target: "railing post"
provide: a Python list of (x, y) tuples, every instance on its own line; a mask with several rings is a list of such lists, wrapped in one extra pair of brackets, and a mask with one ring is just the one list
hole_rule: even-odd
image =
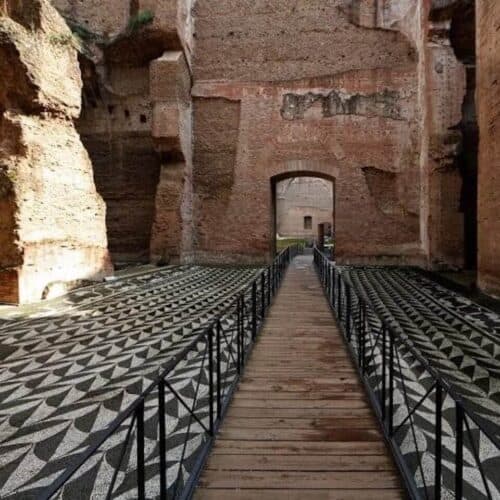
[(255, 280), (252, 285), (252, 339), (255, 340), (257, 333), (257, 285)]
[(325, 266), (324, 275), (325, 275), (324, 282), (324, 288), (328, 293), (329, 285), (329, 281), (328, 283), (329, 277), (328, 268), (326, 263), (325, 262)]
[(367, 341), (366, 339), (367, 335), (366, 322), (366, 305), (363, 303), (361, 307), (362, 313), (361, 319), (362, 323), (361, 325), (362, 337), (362, 356), (361, 360), (362, 364), (362, 372), (364, 376), (366, 372), (366, 345)]
[(363, 329), (363, 310), (361, 301), (359, 301), (358, 314), (359, 314), (358, 337), (358, 364), (360, 368), (362, 376), (364, 374), (363, 359), (363, 344), (364, 340)]
[(236, 334), (237, 352), (236, 359), (237, 365), (236, 367), (238, 376), (241, 372), (241, 365), (240, 340), (241, 330), (240, 326), (241, 322), (241, 315), (242, 313), (240, 305), (240, 297), (238, 294), (237, 301), (237, 324), (236, 326), (237, 330)]
[(263, 272), (261, 275), (261, 316), (262, 320), (264, 319), (265, 315), (266, 304), (265, 303), (265, 275)]
[(348, 342), (351, 342), (351, 292), (349, 287), (347, 287), (346, 290), (347, 316), (346, 314), (346, 330), (347, 338)]
[(271, 266), (269, 266), (267, 272), (267, 301), (268, 307), (270, 306), (271, 302)]
[(137, 482), (138, 500), (145, 500), (145, 457), (144, 426), (144, 399), (139, 404), (136, 411), (137, 433)]
[(337, 299), (338, 305), (337, 310), (337, 314), (339, 322), (342, 321), (342, 284), (341, 275), (342, 274), (338, 273), (338, 286)]
[(273, 263), (271, 265), (271, 275), (270, 273), (271, 279), (271, 296), (274, 296), (275, 277), (275, 267), (274, 260)]
[(394, 427), (394, 389), (395, 391), (394, 382), (394, 348), (395, 350), (393, 332), (389, 329), (389, 416), (388, 414), (389, 422), (389, 434), (392, 438)]
[(456, 441), (455, 464), (455, 499), (459, 500), (463, 498), (463, 427), (464, 415), (462, 406), (457, 401), (456, 406)]
[(385, 425), (386, 418), (386, 383), (387, 373), (386, 350), (386, 341), (387, 331), (385, 326), (383, 323), (382, 328), (382, 376), (381, 399), (381, 408), (382, 420)]
[(434, 496), (435, 500), (440, 500), (441, 496), (441, 486), (442, 464), (442, 401), (443, 391), (439, 382), (436, 383), (435, 408), (436, 408), (435, 415), (435, 429), (436, 427), (435, 436), (435, 492)]
[(222, 327), (220, 319), (217, 322), (216, 351), (216, 355), (217, 383), (217, 415), (219, 420), (221, 418), (222, 408), (222, 388), (221, 351), (221, 339)]
[(208, 352), (209, 385), (209, 429), (212, 436), (215, 434), (214, 423), (214, 369), (213, 356), (214, 352), (213, 347), (213, 328), (210, 328), (207, 332)]
[(240, 366), (242, 370), (244, 366), (245, 354), (245, 319), (246, 321), (245, 314), (245, 307), (244, 292), (242, 292), (240, 296), (240, 300), (241, 304), (240, 309), (241, 309), (240, 328), (241, 335), (240, 336), (240, 355), (241, 357)]
[(337, 280), (336, 277), (337, 273), (335, 268), (336, 267), (332, 266), (332, 289), (331, 304), (334, 309), (335, 309), (335, 304), (336, 292), (335, 294)]
[(330, 281), (329, 300), (329, 304), (333, 306), (334, 300), (335, 280), (335, 275), (334, 266), (330, 265), (329, 269), (330, 277)]
[(166, 448), (166, 425), (165, 420), (166, 416), (165, 399), (165, 389), (164, 380), (161, 379), (158, 386), (158, 393), (159, 413), (158, 417), (159, 423), (159, 450), (160, 472), (160, 500), (167, 500), (167, 471)]

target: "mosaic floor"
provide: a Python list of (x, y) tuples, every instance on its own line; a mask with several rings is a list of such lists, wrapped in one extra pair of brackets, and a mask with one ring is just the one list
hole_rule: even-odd
[[(486, 433), (480, 431), (470, 418), (467, 423), (471, 428), (471, 437), (465, 443), (467, 451), (464, 456), (464, 498), (500, 498), (500, 478), (497, 472), (500, 465), (500, 448), (496, 447), (500, 439), (500, 316), (441, 286), (410, 269), (360, 268), (345, 268), (344, 272), (359, 294), (366, 298), (380, 317), (384, 319), (400, 335), (406, 336), (431, 365), (438, 370), (464, 400), (467, 411), (476, 418)], [(435, 401), (432, 392), (410, 419), (416, 425), (403, 425), (399, 436), (402, 449), (409, 459), (419, 486), (432, 497), (433, 476), (435, 451), (434, 430)], [(415, 407), (431, 387), (432, 378), (410, 352), (401, 350), (397, 359), (398, 396), (396, 402), (395, 422), (400, 424), (408, 417), (407, 406)], [(452, 399), (446, 397), (443, 408), (444, 425), (443, 432), (443, 478), (445, 498), (454, 498), (449, 491), (454, 481), (455, 409)], [(375, 366), (380, 366), (380, 342), (374, 338), (379, 329), (375, 315), (370, 315), (375, 356)], [(486, 487), (474, 458), (474, 452), (478, 455), (484, 466), (488, 479)], [(374, 368), (373, 379), (380, 383), (380, 369)]]
[[(257, 271), (253, 269), (206, 268), (195, 266), (174, 266), (74, 292), (65, 298), (30, 311), (28, 317), (10, 315), (1, 319), (0, 327), (0, 498), (5, 499), (35, 499), (70, 465), (77, 462), (114, 418), (132, 403), (157, 375), (162, 366), (191, 341), (203, 327), (230, 303), (236, 292), (246, 286)], [(112, 464), (102, 454), (94, 457), (60, 496), (68, 499), (105, 497), (105, 488), (113, 472)], [(203, 358), (201, 349), (179, 366), (174, 375), (175, 387), (188, 398), (193, 395), (196, 379), (193, 374), (199, 373)], [(169, 437), (174, 440), (187, 424), (186, 412), (171, 397), (167, 403)], [(133, 481), (127, 472), (134, 464), (130, 458), (119, 475), (115, 498), (134, 498)], [(149, 413), (146, 401), (147, 458), (154, 455), (156, 418)], [(116, 440), (106, 444), (105, 451), (113, 450), (123, 436), (117, 435)], [(189, 446), (194, 449), (201, 443), (194, 430), (193, 439)], [(173, 466), (169, 471), (169, 478), (176, 476), (177, 472)], [(147, 478), (155, 476), (155, 471), (149, 471)], [(199, 404), (204, 404), (202, 389)], [(168, 458), (175, 464), (175, 456)], [(202, 377), (199, 384), (207, 381)]]
[[(40, 497), (63, 472), (76, 463), (99, 438), (107, 425), (136, 399), (169, 360), (183, 349), (215, 315), (228, 305), (235, 292), (245, 287), (256, 273), (256, 269), (229, 269), (188, 266), (174, 266), (76, 291), (66, 297), (26, 311), (3, 314), (0, 323), (0, 498), (29, 500)], [(500, 317), (408, 269), (344, 268), (356, 288), (396, 330), (405, 335), (466, 399), (469, 410), (479, 417), (494, 436), (500, 436)], [(111, 477), (118, 471), (112, 498), (136, 499), (136, 452), (132, 443), (120, 466), (116, 466), (127, 428), (125, 424), (78, 472), (56, 498), (71, 500), (105, 498)], [(178, 480), (187, 480), (196, 455), (205, 440), (203, 430), (174, 397), (167, 397), (168, 467), (168, 485), (171, 490)], [(433, 422), (435, 407), (431, 396), (418, 409), (412, 417), (415, 427), (404, 424), (399, 434), (400, 445), (413, 469), (418, 485), (431, 497), (434, 461)], [(205, 348), (200, 344), (171, 376), (174, 387), (197, 412), (200, 421), (206, 425), (208, 392)], [(409, 353), (401, 352), (398, 358), (395, 423), (405, 423), (405, 408), (419, 402), (429, 388), (430, 378)], [(157, 498), (159, 468), (157, 442), (158, 423), (156, 396), (154, 392), (145, 404), (146, 498)], [(453, 401), (445, 398), (443, 437), (443, 498), (454, 498), (449, 492), (454, 476), (452, 453), (455, 445)], [(469, 447), (464, 457), (465, 499), (489, 498)], [(500, 451), (473, 426), (475, 444), (489, 477), (497, 477), (500, 469)], [(496, 480), (488, 483), (490, 498), (500, 498), (499, 485)], [(225, 324), (229, 330), (234, 325), (235, 317), (226, 317)], [(222, 371), (228, 371), (229, 383), (232, 376), (228, 360)], [(376, 332), (377, 320), (374, 314), (369, 319)], [(375, 345), (375, 363), (380, 366), (380, 356)], [(184, 453), (186, 459), (180, 468), (179, 457)]]

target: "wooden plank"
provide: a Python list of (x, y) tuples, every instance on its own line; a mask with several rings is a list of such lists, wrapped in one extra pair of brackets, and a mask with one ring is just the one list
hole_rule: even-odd
[(266, 441), (217, 440), (214, 446), (217, 454), (257, 454), (262, 453), (270, 455), (274, 454), (283, 455), (293, 454), (298, 455), (372, 455), (383, 454), (387, 456), (387, 450), (383, 441), (372, 441), (340, 442), (302, 441), (298, 442)]
[(195, 498), (206, 500), (301, 500), (306, 499), (383, 500), (404, 498), (399, 476), (385, 445), (382, 435), (344, 343), (314, 273), (310, 267), (296, 268), (292, 266), (246, 368), (203, 474)]
[(249, 391), (258, 391), (263, 392), (268, 391), (284, 393), (285, 392), (304, 392), (313, 393), (324, 391), (328, 392), (332, 391), (349, 392), (354, 392), (358, 393), (361, 388), (359, 384), (350, 382), (344, 380), (340, 381), (334, 381), (330, 383), (316, 383), (313, 381), (309, 381), (282, 383), (267, 380), (269, 381), (258, 382), (256, 381), (246, 382), (242, 389)]
[(405, 497), (401, 491), (394, 489), (373, 489), (369, 490), (361, 489), (335, 490), (329, 489), (320, 490), (320, 489), (301, 490), (281, 489), (254, 489), (238, 490), (236, 493), (234, 489), (209, 489), (199, 488), (194, 497), (197, 500), (368, 500), (400, 500)]
[(374, 417), (370, 408), (350, 408), (346, 409), (342, 408), (307, 408), (303, 407), (295, 408), (280, 408), (258, 407), (240, 408), (242, 407), (231, 406), (225, 418), (240, 417), (257, 419), (268, 418), (283, 418), (287, 419), (296, 418), (300, 419), (305, 418), (319, 418), (328, 417), (340, 419), (347, 419), (363, 417)]
[(248, 455), (220, 455), (216, 453), (211, 457), (206, 466), (206, 470), (233, 471), (335, 471), (393, 471), (393, 462), (385, 455), (366, 455), (362, 456), (354, 455), (271, 455), (264, 454)]
[(240, 385), (238, 389), (238, 398), (255, 399), (291, 399), (314, 400), (329, 400), (333, 399), (338, 400), (364, 400), (365, 396), (358, 391), (354, 390), (348, 391), (341, 388), (339, 390), (335, 390), (335, 388), (315, 392), (307, 391), (291, 391), (287, 392), (275, 391), (257, 391), (247, 390), (244, 385)]
[(231, 417), (227, 417), (226, 426), (245, 429), (253, 428), (294, 429), (300, 430), (305, 429), (314, 429), (318, 430), (329, 429), (373, 429), (373, 416), (369, 416), (364, 418), (356, 417), (346, 418), (324, 417), (318, 417), (315, 415), (316, 418), (286, 418), (282, 416), (270, 418), (262, 418)]
[(231, 406), (233, 408), (321, 408), (355, 409), (364, 408), (369, 408), (367, 401), (363, 396), (350, 398), (324, 399), (284, 399), (261, 398), (255, 399), (249, 399), (236, 394)]
[(315, 430), (301, 429), (271, 429), (267, 428), (249, 429), (224, 426), (220, 432), (218, 439), (225, 439), (256, 440), (291, 441), (379, 441), (383, 439), (381, 432), (374, 426), (370, 429), (319, 429)]
[(393, 471), (379, 471), (372, 473), (350, 471), (333, 473), (329, 471), (323, 472), (308, 471), (304, 472), (286, 471), (226, 471), (210, 470), (201, 478), (200, 486), (204, 488), (229, 488), (242, 489), (256, 487), (267, 489), (348, 489), (354, 487), (358, 489), (400, 488), (400, 482), (398, 477)]

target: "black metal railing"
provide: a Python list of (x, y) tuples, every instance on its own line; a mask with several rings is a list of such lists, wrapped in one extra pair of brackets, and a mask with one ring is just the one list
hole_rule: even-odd
[(382, 428), (385, 437), (392, 451), (410, 496), (414, 499), (469, 498), (500, 499), (500, 439), (491, 423), (473, 410), (473, 402), (458, 392), (456, 387), (429, 363), (406, 335), (396, 330), (391, 320), (380, 316), (365, 296), (354, 288), (347, 273), (336, 267), (322, 252), (315, 248), (314, 261), (328, 300), (334, 311)]
[(142, 500), (147, 498), (184, 499), (191, 497), (206, 459), (252, 347), (290, 262), (300, 250), (294, 245), (282, 251), (271, 264), (256, 276), (209, 325), (180, 339), (177, 351), (169, 363), (160, 369), (158, 376), (144, 391), (140, 392), (134, 403), (107, 427), (96, 441), (74, 459), (68, 456), (66, 469), (50, 486), (41, 489), (38, 499), (63, 498), (113, 498), (124, 494)]

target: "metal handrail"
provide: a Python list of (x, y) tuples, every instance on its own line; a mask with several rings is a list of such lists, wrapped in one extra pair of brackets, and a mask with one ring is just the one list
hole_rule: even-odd
[[(121, 427), (130, 418), (127, 435), (124, 445), (126, 449), (133, 426), (137, 427), (138, 476), (137, 497), (141, 500), (145, 498), (144, 455), (144, 408), (146, 399), (158, 389), (159, 395), (159, 410), (160, 437), (163, 442), (165, 438), (165, 427), (161, 423), (165, 415), (165, 389), (170, 388), (178, 396), (166, 379), (189, 353), (195, 350), (198, 344), (204, 341), (209, 352), (209, 437), (208, 446), (204, 446), (192, 476), (177, 497), (188, 498), (192, 494), (199, 474), (207, 457), (217, 430), (221, 422), (238, 379), (266, 313), (282, 281), (285, 271), (292, 259), (301, 250), (295, 245), (282, 250), (275, 258), (272, 264), (257, 274), (250, 284), (239, 291), (229, 305), (219, 312), (215, 318), (163, 367), (153, 382), (122, 412), (108, 425), (103, 434), (82, 456), (77, 462), (67, 469), (48, 487), (36, 497), (40, 500), (48, 500), (61, 491), (73, 477), (101, 448)], [(221, 392), (221, 337), (225, 334), (221, 323), (222, 319), (236, 313), (238, 323), (235, 329), (237, 336), (236, 341), (238, 346), (237, 373), (224, 402), (224, 396)], [(166, 471), (160, 470), (160, 498), (167, 499)], [(246, 294), (250, 290), (251, 311), (246, 311), (246, 319), (244, 308)], [(166, 450), (160, 450), (160, 469), (166, 464), (165, 457)], [(111, 498), (114, 489), (111, 483), (107, 498)], [(257, 304), (258, 287), (260, 286), (261, 303)], [(244, 336), (251, 332), (250, 343), (246, 342)], [(189, 414), (200, 422), (193, 409)], [(204, 358), (200, 371), (200, 376), (204, 369)], [(215, 357), (217, 366), (213, 367)], [(115, 470), (113, 481), (117, 478)], [(121, 466), (121, 460), (116, 469)], [(256, 311), (260, 308), (260, 314)], [(247, 328), (245, 333), (245, 321)]]
[[(436, 397), (436, 461), (434, 498), (441, 498), (441, 483), (442, 403), (446, 394), (453, 400), (456, 410), (456, 463), (455, 490), (456, 498), (462, 498), (463, 490), (463, 447), (464, 425), (470, 437), (471, 431), (467, 420), (473, 422), (481, 433), (500, 451), (500, 439), (493, 431), (489, 422), (469, 409), (469, 404), (444, 376), (436, 370), (413, 344), (406, 334), (398, 332), (380, 316), (370, 302), (357, 292), (353, 285), (319, 249), (314, 248), (314, 261), (330, 305), (336, 314), (338, 321), (349, 344), (351, 351), (381, 423), (384, 434), (393, 451), (411, 497), (422, 498), (415, 483), (413, 475), (409, 472), (394, 436), (401, 426), (410, 420), (420, 405), (434, 392)], [(394, 353), (399, 356), (397, 347), (404, 347), (432, 378), (431, 387), (412, 409), (407, 402), (408, 416), (395, 430), (393, 426), (393, 416), (394, 404), (393, 395), (389, 395), (389, 408), (387, 408), (387, 370), (390, 370), (389, 379), (394, 378)], [(366, 374), (366, 316), (369, 310), (380, 325), (380, 331), (375, 339), (373, 351), (377, 345), (378, 338), (382, 335), (382, 377), (381, 398), (377, 396)], [(362, 325), (358, 336), (356, 353), (353, 347), (352, 332), (355, 320), (352, 304), (354, 297), (358, 304)], [(487, 479), (481, 465), (477, 451), (471, 438), (472, 455), (477, 462), (488, 498), (492, 498)], [(346, 318), (343, 317), (342, 286), (346, 297)], [(389, 391), (394, 390), (394, 382), (390, 380)], [(387, 335), (389, 346), (389, 360), (387, 360)], [(401, 366), (399, 374), (403, 377)], [(405, 397), (406, 391), (402, 380)]]

